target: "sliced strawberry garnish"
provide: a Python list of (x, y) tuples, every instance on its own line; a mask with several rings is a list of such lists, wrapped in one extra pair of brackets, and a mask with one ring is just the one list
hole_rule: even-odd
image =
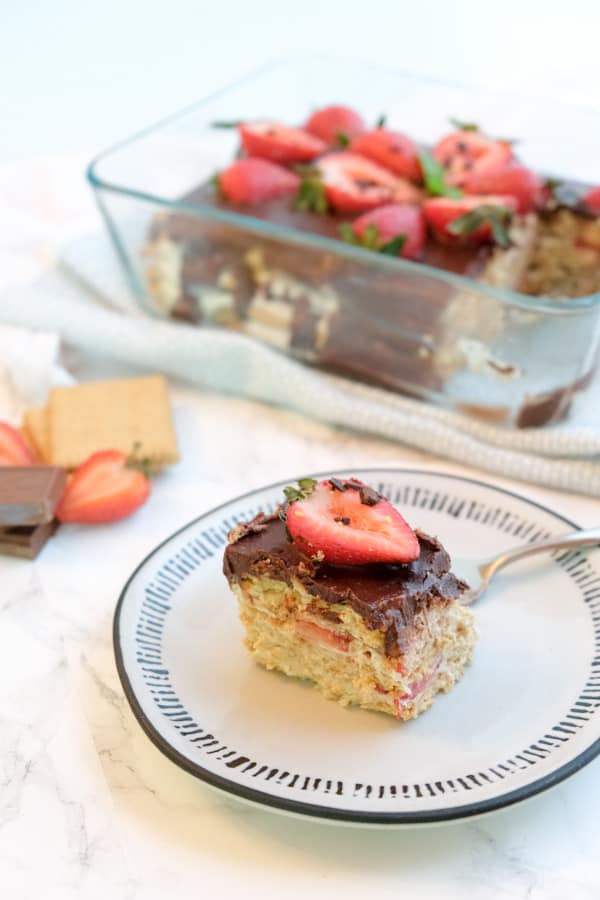
[(310, 161), (327, 150), (327, 145), (318, 138), (304, 130), (290, 127), (277, 123), (265, 121), (242, 124), (239, 129), (242, 144), (247, 155), (267, 159), (275, 162), (290, 164)]
[(501, 167), (487, 170), (475, 170), (468, 174), (463, 183), (463, 190), (469, 194), (484, 195), (501, 195), (513, 197), (517, 204), (517, 210), (520, 214), (529, 212), (542, 204), (544, 199), (544, 184), (541, 178), (530, 169), (522, 165), (514, 163), (509, 163)]
[(471, 174), (488, 171), (505, 166), (512, 156), (512, 149), (510, 144), (505, 141), (491, 139), (476, 131), (459, 130), (447, 135), (438, 142), (433, 150), (433, 157), (443, 165), (446, 171), (446, 183), (460, 187)]
[(347, 652), (350, 644), (350, 640), (349, 636), (337, 634), (331, 630), (317, 625), (306, 620), (298, 620), (295, 625), (295, 629), (297, 634), (309, 642), (316, 643), (343, 652)]
[(300, 178), (294, 173), (277, 164), (265, 160), (253, 158), (245, 158), (237, 161), (217, 176), (219, 190), (229, 202), (244, 205), (252, 205), (257, 204), (295, 193), (298, 189), (300, 184)]
[(39, 463), (37, 456), (27, 444), (18, 430), (9, 424), (4, 422), (0, 422), (0, 466), (21, 466), (34, 465)]
[(382, 128), (378, 128), (355, 137), (349, 146), (349, 150), (373, 160), (396, 174), (417, 182), (422, 181), (422, 174), (418, 156), (418, 149), (415, 143), (402, 133)]
[(343, 145), (347, 140), (365, 131), (365, 123), (361, 116), (351, 108), (341, 105), (332, 105), (316, 111), (310, 116), (305, 125), (306, 130), (320, 139), (330, 146)]
[(346, 212), (362, 212), (389, 203), (418, 203), (420, 198), (420, 192), (407, 180), (400, 178), (373, 162), (357, 154), (341, 152), (329, 154), (318, 160), (316, 165), (321, 177), (329, 203), (338, 210)]
[(112, 522), (130, 515), (146, 501), (150, 493), (150, 480), (138, 469), (130, 466), (126, 454), (116, 450), (107, 450), (95, 453), (74, 472), (69, 481), (66, 490), (56, 511), (57, 518), (62, 522), (91, 524)]
[(423, 212), (427, 223), (436, 238), (442, 243), (459, 245), (478, 244), (492, 239), (503, 245), (507, 243), (506, 229), (511, 213), (516, 210), (517, 202), (512, 196), (465, 196), (458, 199), (439, 197), (427, 199), (423, 205)]
[(409, 259), (416, 259), (421, 255), (426, 239), (426, 228), (424, 216), (420, 208), (414, 205), (406, 204), (390, 204), (363, 214), (352, 223), (351, 227), (357, 237), (363, 241), (369, 233), (369, 228), (375, 237), (375, 248), (379, 249), (391, 246), (391, 242), (404, 236), (404, 241), (399, 241), (400, 246), (395, 254)]
[(420, 547), (416, 535), (395, 508), (375, 491), (356, 479), (344, 480), (334, 478), (316, 483), (296, 494), (285, 491), (288, 497), (299, 496), (289, 504), (286, 513), (286, 523), (292, 539), (301, 552), (329, 563), (344, 565), (360, 565), (374, 563), (398, 564), (418, 559)]
[(590, 211), (600, 216), (600, 185), (590, 190), (582, 197), (580, 202)]

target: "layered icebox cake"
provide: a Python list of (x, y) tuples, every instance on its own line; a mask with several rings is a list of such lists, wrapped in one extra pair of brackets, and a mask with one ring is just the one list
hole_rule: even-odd
[(461, 677), (473, 651), (476, 634), (472, 612), (458, 602), (468, 586), (451, 572), (450, 557), (438, 539), (411, 528), (387, 500), (358, 480), (332, 478), (318, 482), (304, 478), (297, 488), (286, 488), (287, 499), (273, 514), (261, 514), (231, 531), (224, 558), (224, 572), (238, 600), (248, 648), (258, 663), (292, 676), (311, 680), (324, 696), (336, 701), (390, 714), (402, 720), (413, 719), (430, 706), (439, 692), (448, 692)]

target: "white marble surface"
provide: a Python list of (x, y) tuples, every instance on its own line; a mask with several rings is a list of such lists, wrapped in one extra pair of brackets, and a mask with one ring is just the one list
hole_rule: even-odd
[[(173, 400), (184, 461), (156, 481), (151, 502), (132, 518), (104, 528), (64, 527), (35, 563), (2, 559), (0, 607), (0, 882), (9, 900), (92, 898), (147, 900), (208, 892), (257, 898), (327, 896), (333, 891), (349, 898), (366, 896), (432, 898), (511, 898), (596, 900), (600, 883), (600, 843), (596, 821), (600, 804), (600, 764), (596, 761), (557, 788), (514, 808), (463, 824), (388, 832), (321, 824), (252, 808), (218, 793), (173, 766), (151, 745), (131, 715), (117, 678), (111, 648), (111, 615), (120, 589), (130, 570), (164, 536), (197, 514), (243, 490), (307, 470), (366, 465), (427, 465), (458, 473), (464, 470), (390, 444), (330, 429), (290, 413), (173, 386)], [(597, 523), (598, 503), (584, 498), (525, 487), (522, 491), (586, 525)], [(86, 376), (117, 371), (87, 364), (78, 370)]]

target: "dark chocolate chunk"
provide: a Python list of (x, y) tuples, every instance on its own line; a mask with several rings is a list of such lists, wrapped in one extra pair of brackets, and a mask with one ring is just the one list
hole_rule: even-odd
[(58, 525), (56, 520), (43, 523), (32, 526), (20, 526), (0, 528), (0, 554), (30, 559), (34, 559), (55, 531)]
[(360, 489), (360, 500), (363, 505), (372, 506), (376, 505), (379, 501), (381, 497), (377, 491), (367, 485), (363, 485)]
[(51, 522), (56, 508), (63, 494), (66, 484), (66, 474), (64, 469), (52, 466), (1, 466), (0, 471), (0, 526), (26, 526)]
[(365, 505), (372, 506), (376, 504), (381, 499), (379, 494), (373, 489), (353, 479), (344, 480), (333, 477), (329, 479), (329, 482), (334, 489), (343, 492), (350, 490), (355, 490), (359, 492), (361, 503)]
[[(257, 534), (267, 529), (268, 525), (266, 514), (260, 512), (252, 521), (245, 523), (239, 523), (229, 532), (228, 537), (229, 542), (234, 542), (248, 535)], [(283, 521), (285, 519), (284, 508), (282, 507), (279, 513)]]

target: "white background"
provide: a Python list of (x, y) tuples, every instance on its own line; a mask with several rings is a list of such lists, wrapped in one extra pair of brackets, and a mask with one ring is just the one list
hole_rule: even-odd
[(455, 80), (514, 87), (550, 94), (587, 105), (600, 106), (600, 3), (594, 0), (504, 0), (500, 3), (487, 0), (345, 0), (250, 0), (159, 0), (2, 0), (0, 18), (0, 161), (53, 153), (90, 154), (218, 88), (267, 61), (294, 52), (310, 51), (390, 64), (404, 70), (438, 75)]

